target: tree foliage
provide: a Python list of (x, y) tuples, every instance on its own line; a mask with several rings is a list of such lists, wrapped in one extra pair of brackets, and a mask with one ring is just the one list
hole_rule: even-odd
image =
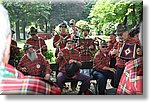
[[(35, 3), (27, 2), (21, 2), (3, 1), (3, 4), (8, 11), (9, 13), (11, 24), (12, 29), (15, 29), (16, 30), (17, 40), (20, 40), (20, 32), (23, 32), (25, 36), (26, 29), (27, 30), (29, 29), (27, 28), (33, 25), (35, 25), (35, 27), (39, 27), (42, 32), (44, 27), (45, 28), (47, 28), (49, 20), (50, 11), (51, 9), (51, 4), (50, 6), (51, 2), (49, 1), (45, 2), (47, 3), (39, 2), (33, 2)], [(44, 30), (46, 31), (48, 29)]]
[(124, 19), (127, 14), (128, 20), (127, 19), (127, 24), (129, 27), (133, 27), (136, 24), (140, 23), (142, 20), (142, 14), (143, 2), (141, 1), (137, 1), (135, 2), (131, 0), (102, 0), (97, 2), (96, 2), (95, 6), (93, 6), (89, 15), (90, 20), (90, 24), (95, 26), (95, 28), (98, 32), (96, 33), (99, 33), (101, 31), (106, 35), (111, 32), (115, 29), (114, 24), (123, 22)]

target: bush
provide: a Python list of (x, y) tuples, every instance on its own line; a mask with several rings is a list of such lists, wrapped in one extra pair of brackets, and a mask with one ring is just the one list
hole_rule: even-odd
[(54, 58), (53, 51), (52, 50), (47, 50), (44, 54), (45, 57), (48, 61), (49, 59), (51, 63), (52, 61), (53, 56)]
[[(44, 54), (45, 58), (51, 62), (52, 62), (53, 56), (54, 58), (53, 51), (51, 50), (47, 50)], [(24, 54), (24, 50), (22, 49), (20, 49), (20, 55), (18, 57), (17, 55), (15, 59), (16, 61), (17, 66), (20, 60)]]

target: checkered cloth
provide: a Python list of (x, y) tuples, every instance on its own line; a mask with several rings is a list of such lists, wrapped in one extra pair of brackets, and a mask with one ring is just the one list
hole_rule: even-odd
[(58, 34), (54, 35), (53, 43), (53, 47), (56, 48), (56, 44), (55, 44), (58, 40), (59, 42), (60, 36), (64, 36), (62, 37), (65, 38), (63, 41), (58, 44), (59, 48), (60, 46), (60, 50), (58, 49), (56, 49), (55, 53), (56, 57), (57, 55), (61, 49), (65, 48), (66, 44), (66, 40), (70, 38), (71, 38), (71, 34)]
[[(34, 40), (31, 38), (27, 39), (26, 44), (28, 44), (33, 45), (34, 49), (39, 53), (40, 52), (40, 48), (43, 46), (47, 46), (44, 40), (45, 39), (43, 39), (39, 37), (38, 36), (38, 40)], [(43, 53), (47, 51), (42, 49), (42, 53), (45, 54)]]
[[(89, 48), (90, 44), (91, 45), (95, 46), (93, 44), (94, 40), (90, 38), (86, 39), (80, 39), (79, 46), (77, 49), (80, 53), (80, 56), (79, 54), (81, 61), (86, 61), (84, 62), (88, 61), (91, 61), (93, 59), (92, 55), (93, 55)], [(83, 49), (79, 49), (80, 46), (84, 46), (84, 48)], [(92, 49), (93, 51), (96, 49)]]
[(116, 42), (117, 41), (111, 42), (113, 41), (108, 41), (107, 44), (109, 52), (113, 47)]
[(119, 94), (130, 95), (143, 94), (143, 74), (141, 74), (142, 72), (143, 66), (142, 68), (143, 64), (143, 60), (142, 57), (140, 58), (138, 58), (134, 60), (132, 60), (126, 63), (126, 66), (121, 78), (117, 91), (117, 94), (121, 95)]
[(69, 63), (69, 60), (75, 60), (80, 61), (79, 53), (78, 50), (75, 49), (69, 50), (66, 48), (62, 49), (60, 52), (64, 53), (63, 54), (63, 59), (56, 60), (57, 63), (59, 63), (59, 71), (65, 72), (65, 65)]
[(11, 94), (26, 95), (31, 95), (29, 94), (36, 95), (43, 95), (41, 94), (51, 95), (49, 94), (54, 95), (54, 94), (58, 95), (62, 92), (60, 90), (57, 86), (57, 85), (52, 82), (46, 82), (43, 78), (30, 76), (25, 76), (20, 72), (14, 68), (12, 67), (8, 67), (4, 68), (0, 68), (0, 94), (7, 95)]
[[(42, 73), (43, 72), (47, 73), (45, 74), (49, 74), (53, 71), (50, 69), (50, 64), (49, 63), (41, 54), (37, 54), (38, 58), (37, 60), (33, 61), (32, 61), (28, 58), (26, 54), (21, 58), (20, 62), (19, 60), (18, 68), (17, 66), (18, 70), (22, 71), (21, 67), (22, 68), (25, 68), (23, 67), (27, 68), (28, 73), (27, 71), (27, 73), (30, 75), (40, 76)], [(39, 68), (36, 67), (39, 65)]]
[(109, 67), (110, 57), (108, 56), (108, 52), (105, 57), (104, 53), (99, 50), (97, 50), (99, 51), (95, 54), (93, 64), (93, 70), (101, 71), (105, 71), (103, 69), (103, 67)]

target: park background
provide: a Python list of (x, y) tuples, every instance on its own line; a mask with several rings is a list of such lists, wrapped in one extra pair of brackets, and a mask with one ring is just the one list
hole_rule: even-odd
[[(150, 33), (149, 29), (150, 23), (148, 18), (150, 17), (150, 5), (149, 0), (142, 0), (144, 1), (143, 4), (143, 31), (144, 35), (143, 37), (143, 41), (144, 47), (143, 45), (144, 51), (144, 69), (145, 67), (144, 74), (144, 91), (144, 95), (140, 96), (89, 96), (91, 97), (85, 96), (67, 96), (35, 96), (19, 96), (15, 95), (7, 96), (2, 95), (0, 96), (0, 100), (3, 102), (21, 102), (19, 101), (26, 102), (34, 102), (32, 101), (41, 102), (41, 101), (48, 102), (52, 101), (59, 102), (71, 102), (84, 101), (88, 102), (99, 101), (111, 102), (109, 101), (121, 102), (119, 101), (124, 102), (130, 101), (135, 102), (149, 102), (150, 100), (150, 93), (149, 95), (150, 90), (149, 86), (150, 84), (148, 78), (150, 77), (149, 70), (150, 65), (149, 61), (150, 55), (148, 52), (150, 51), (150, 40), (149, 40), (150, 38), (149, 33)], [(61, 1), (65, 1), (67, 0), (63, 0)], [(76, 1), (78, 0), (74, 0)]]
[[(115, 25), (124, 21), (125, 17), (127, 17), (127, 25), (129, 29), (130, 29), (136, 25), (141, 23), (143, 19), (143, 1), (141, 0), (0, 0), (0, 1), (8, 11), (10, 19), (12, 31), (13, 29), (16, 33), (13, 37), (17, 42), (19, 47), (22, 48), (26, 40), (26, 39), (30, 37), (29, 31), (32, 26), (38, 29), (38, 34), (50, 34), (51, 38), (45, 41), (47, 45), (48, 49), (47, 53), (45, 54), (46, 58), (47, 59), (51, 62), (55, 62), (55, 59), (54, 54), (55, 50), (53, 47), (53, 35), (59, 33), (59, 27), (58, 27), (61, 22), (66, 22), (68, 25), (68, 30), (69, 28), (69, 20), (74, 19), (76, 20), (76, 26), (77, 26), (83, 29), (85, 27), (90, 29), (90, 37), (93, 38), (98, 36), (99, 37), (106, 40), (106, 41), (110, 39), (108, 35), (113, 32), (115, 32)], [(17, 59), (20, 59), (23, 54), (23, 52), (22, 55)], [(81, 32), (80, 31), (82, 37), (82, 30)], [(21, 49), (21, 53), (22, 51), (24, 49)]]

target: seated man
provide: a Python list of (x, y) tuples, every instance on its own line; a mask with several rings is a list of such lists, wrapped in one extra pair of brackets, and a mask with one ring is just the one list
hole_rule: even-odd
[[(50, 69), (50, 65), (48, 61), (44, 58), (42, 54), (36, 53), (37, 52), (33, 49), (33, 45), (26, 44), (24, 45), (24, 49), (26, 53), (25, 55), (24, 53), (24, 55), (19, 62), (18, 67), (17, 66), (18, 70), (19, 70), (25, 74), (34, 76), (43, 77), (48, 80), (50, 79), (50, 73), (53, 71)], [(44, 75), (45, 73), (45, 77)]]
[(114, 74), (116, 70), (117, 69), (111, 68), (109, 66), (110, 59), (108, 55), (107, 43), (105, 41), (101, 43), (100, 50), (97, 50), (99, 51), (95, 54), (93, 64), (93, 71), (92, 73), (93, 77), (97, 79), (99, 93), (100, 95), (104, 95), (105, 93), (106, 86), (107, 82), (107, 79), (112, 79), (111, 84), (113, 87), (114, 85)]
[[(79, 93), (78, 94), (80, 95), (86, 92), (90, 86), (90, 77), (86, 75), (80, 73), (79, 69), (78, 69), (81, 65), (80, 59), (79, 56), (79, 52), (77, 50), (73, 49), (73, 41), (72, 39), (68, 39), (66, 42), (66, 47), (63, 49), (58, 53), (58, 58), (57, 56), (56, 62), (59, 63), (59, 71), (60, 71), (57, 76), (57, 83), (58, 85), (61, 89), (62, 91), (63, 87), (63, 86), (66, 80), (69, 79), (74, 79), (78, 80), (82, 82)], [(69, 70), (70, 67), (70, 72)]]
[(25, 76), (20, 72), (11, 66), (5, 66), (8, 64), (10, 48), (11, 40), (11, 35), (10, 24), (9, 20), (8, 13), (5, 8), (1, 5), (0, 6), (0, 30), (1, 34), (0, 41), (0, 49), (1, 47), (0, 54), (0, 94), (19, 94), (35, 94), (33, 95), (40, 94), (59, 94), (61, 93), (59, 88), (55, 84), (46, 82), (43, 78), (37, 77)]

